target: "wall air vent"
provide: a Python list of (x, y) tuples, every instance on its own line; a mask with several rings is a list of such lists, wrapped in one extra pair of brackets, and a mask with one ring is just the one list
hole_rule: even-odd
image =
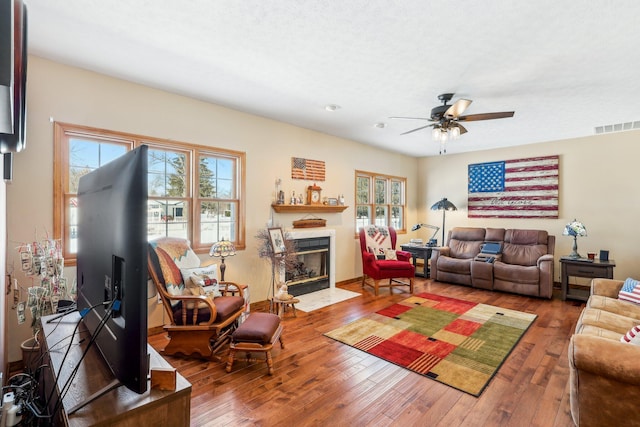
[(593, 129), (595, 134), (599, 134), (617, 132), (640, 129), (640, 121), (636, 121), (632, 122), (628, 122), (609, 125), (597, 126)]

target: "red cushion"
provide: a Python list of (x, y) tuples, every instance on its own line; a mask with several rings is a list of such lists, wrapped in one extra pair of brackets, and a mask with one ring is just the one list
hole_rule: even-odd
[(380, 270), (406, 270), (414, 267), (406, 261), (394, 260), (378, 260), (377, 263)]

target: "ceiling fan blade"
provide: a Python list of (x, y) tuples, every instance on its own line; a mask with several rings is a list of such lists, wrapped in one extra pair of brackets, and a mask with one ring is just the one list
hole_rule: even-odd
[(460, 124), (458, 123), (456, 123), (456, 125), (460, 130), (460, 135), (461, 135), (468, 132), (466, 128)]
[(487, 113), (475, 114), (466, 116), (462, 116), (458, 117), (457, 121), (474, 121), (487, 120), (505, 118), (509, 118), (514, 116), (514, 112), (513, 111), (509, 112), (505, 112)]
[(395, 116), (393, 117), (389, 117), (389, 119), (400, 119), (417, 120), (432, 120), (428, 118), (414, 117), (405, 117), (399, 116), (401, 117)]
[(401, 135), (405, 135), (411, 133), (424, 129), (428, 127), (430, 127), (434, 126), (434, 124), (431, 124), (424, 126), (408, 131), (401, 134)]
[(461, 99), (457, 101), (446, 110), (444, 114), (444, 117), (452, 118), (459, 117), (468, 107), (473, 101), (465, 99)]

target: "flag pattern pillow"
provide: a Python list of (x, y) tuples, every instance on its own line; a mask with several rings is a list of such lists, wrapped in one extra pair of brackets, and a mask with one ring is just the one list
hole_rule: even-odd
[(625, 335), (621, 337), (620, 342), (625, 343), (636, 345), (640, 345), (640, 326), (635, 326), (629, 330)]
[(640, 281), (631, 278), (627, 278), (624, 283), (618, 295), (618, 299), (631, 302), (633, 303), (640, 304)]

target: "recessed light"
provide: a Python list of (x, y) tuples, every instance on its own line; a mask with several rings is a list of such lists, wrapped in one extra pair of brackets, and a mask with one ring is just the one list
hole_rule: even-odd
[(379, 122), (374, 124), (374, 127), (381, 129), (385, 128), (386, 127), (386, 123), (382, 122)]
[(337, 110), (341, 108), (339, 105), (333, 104), (329, 104), (325, 106), (325, 110), (330, 111), (332, 112)]

